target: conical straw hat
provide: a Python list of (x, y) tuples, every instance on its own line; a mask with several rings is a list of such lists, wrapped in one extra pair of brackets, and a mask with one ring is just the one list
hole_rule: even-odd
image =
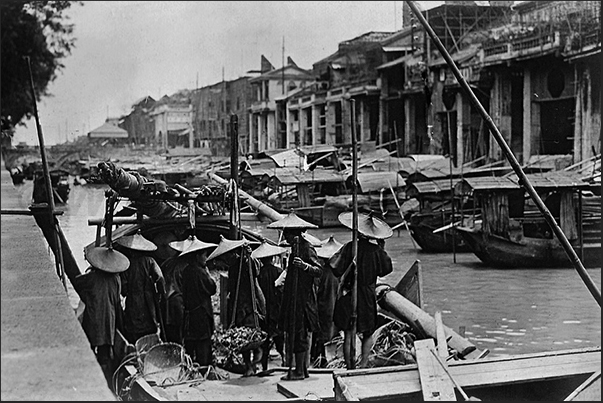
[(240, 240), (231, 240), (227, 239), (222, 235), (220, 235), (221, 240), (217, 247), (208, 257), (208, 261), (214, 258), (231, 251), (239, 247), (252, 244), (248, 239), (244, 238)]
[(139, 251), (153, 251), (157, 250), (157, 246), (152, 242), (144, 238), (139, 232), (135, 234), (128, 236), (124, 236), (116, 240), (115, 242), (127, 248)]
[(321, 246), (322, 245), (322, 241), (316, 237), (306, 232), (303, 232), (301, 235), (305, 240), (309, 242), (312, 246), (317, 247)]
[(85, 257), (92, 266), (103, 271), (111, 273), (119, 273), (128, 269), (130, 262), (128, 258), (124, 254), (111, 248), (103, 247), (97, 247), (90, 249), (85, 253)]
[(267, 225), (267, 228), (278, 229), (283, 229), (290, 228), (299, 229), (318, 228), (318, 226), (308, 222), (302, 219), (296, 215), (294, 211), (291, 211), (287, 216), (280, 220), (271, 223)]
[(332, 234), (329, 239), (325, 242), (316, 250), (318, 257), (327, 259), (333, 256), (343, 245), (343, 244), (339, 242), (335, 239)]
[[(385, 221), (371, 215), (372, 214), (358, 213), (358, 232), (366, 237), (374, 239), (385, 239), (390, 237), (393, 235), (393, 231)], [(353, 223), (352, 224), (353, 212), (343, 212), (338, 217), (339, 221), (345, 226), (350, 229), (352, 229)]]
[(258, 259), (266, 257), (274, 256), (282, 254), (287, 252), (287, 249), (282, 247), (269, 244), (267, 242), (263, 242), (260, 246), (251, 253), (251, 257)]
[(169, 242), (169, 246), (174, 249), (178, 251), (182, 252), (188, 248), (193, 243), (196, 238), (194, 235), (190, 235), (187, 239), (180, 241), (175, 241)]
[(193, 238), (192, 242), (184, 249), (180, 255), (181, 256), (191, 253), (199, 251), (210, 248), (216, 247), (219, 245), (212, 243), (207, 243), (200, 240), (194, 236), (191, 238)]

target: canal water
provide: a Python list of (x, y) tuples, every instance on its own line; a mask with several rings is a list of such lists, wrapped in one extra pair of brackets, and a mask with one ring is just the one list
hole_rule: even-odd
[[(394, 231), (394, 236), (386, 241), (386, 250), (394, 262), (394, 272), (381, 280), (395, 286), (415, 260), (420, 260), (422, 269), (423, 309), (433, 316), (436, 311), (442, 312), (443, 323), (458, 332), (461, 326), (465, 328), (465, 336), (479, 348), (490, 350), (490, 356), (501, 356), (597, 346), (601, 346), (601, 309), (574, 268), (529, 269), (498, 269), (487, 267), (472, 253), (442, 254), (425, 253), (415, 247), (408, 231)], [(65, 213), (58, 218), (82, 271), (88, 266), (83, 255), (83, 247), (94, 241), (96, 228), (87, 224), (90, 217), (102, 217), (104, 210), (104, 192), (109, 187), (98, 185), (72, 186), (67, 205), (59, 207)], [(322, 241), (333, 235), (341, 244), (351, 240), (351, 232), (345, 228), (328, 228), (308, 231)], [(266, 228), (266, 224), (244, 221), (243, 226), (274, 240), (278, 239), (278, 231)], [(601, 268), (587, 269), (590, 276), (600, 289), (601, 285)], [(31, 187), (27, 183), (20, 187), (27, 202), (31, 197)], [(73, 308), (77, 307), (79, 299), (70, 286), (69, 295)]]

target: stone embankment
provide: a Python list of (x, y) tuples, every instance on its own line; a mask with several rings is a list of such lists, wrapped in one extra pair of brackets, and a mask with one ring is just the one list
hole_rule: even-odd
[(28, 207), (14, 187), (9, 173), (1, 163), (1, 316), (1, 400), (82, 400), (111, 401), (117, 400), (107, 385), (102, 372), (90, 347), (86, 336), (69, 303), (68, 296), (56, 272), (54, 261), (47, 243), (33, 216), (26, 215), (6, 214), (7, 211), (27, 211)]

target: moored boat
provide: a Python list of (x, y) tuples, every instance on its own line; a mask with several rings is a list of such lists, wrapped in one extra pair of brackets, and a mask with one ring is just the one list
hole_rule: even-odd
[[(476, 224), (472, 227), (460, 225), (455, 227), (474, 253), (486, 264), (502, 268), (571, 267), (572, 265), (560, 242), (553, 234), (544, 218), (529, 199), (525, 197), (525, 191), (515, 177), (465, 178), (454, 187), (457, 196), (474, 198), (475, 204), (481, 208), (481, 220), (475, 220)], [(553, 172), (545, 174), (529, 174), (528, 177), (534, 188), (541, 194), (545, 203), (567, 237), (570, 243), (586, 267), (601, 267), (601, 198), (591, 191), (594, 185), (583, 181), (580, 177), (568, 172)]]
[[(409, 183), (406, 189), (406, 194), (409, 199), (416, 199), (418, 203), (417, 211), (409, 213), (408, 224), (411, 236), (425, 252), (469, 252), (470, 250), (463, 238), (454, 232), (453, 225), (464, 219), (468, 214), (460, 209), (469, 207), (461, 204), (461, 199), (451, 200), (451, 183), (455, 183), (459, 180), (440, 179)], [(454, 209), (450, 206), (454, 203)]]

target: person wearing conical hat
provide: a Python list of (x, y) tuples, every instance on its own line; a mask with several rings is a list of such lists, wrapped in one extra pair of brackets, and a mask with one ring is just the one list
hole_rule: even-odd
[(264, 242), (259, 247), (252, 252), (251, 256), (259, 260), (261, 265), (258, 279), (259, 285), (264, 295), (266, 302), (266, 313), (265, 320), (260, 323), (262, 329), (267, 333), (267, 337), (263, 345), (263, 355), (261, 361), (263, 372), (268, 369), (269, 353), (273, 342), (277, 351), (281, 356), (282, 361), (284, 366), (285, 359), (284, 350), (284, 336), (278, 327), (278, 317), (280, 312), (282, 297), (282, 287), (277, 287), (275, 283), (283, 271), (283, 269), (275, 264), (275, 257), (280, 256), (287, 253), (287, 249)]
[(184, 310), (183, 343), (186, 351), (193, 360), (202, 366), (211, 365), (213, 361), (212, 346), (211, 338), (215, 328), (213, 309), (211, 298), (217, 291), (217, 286), (208, 269), (207, 260), (209, 250), (218, 246), (216, 244), (203, 242), (195, 238), (179, 255), (178, 260), (184, 260), (185, 264), (181, 277), (181, 287)]
[[(359, 213), (358, 218), (358, 236), (356, 264), (357, 282), (357, 309), (356, 330), (357, 334), (362, 335), (362, 348), (359, 368), (367, 367), (370, 353), (373, 343), (372, 333), (376, 330), (377, 320), (377, 305), (375, 291), (377, 278), (386, 276), (394, 270), (391, 259), (385, 250), (376, 243), (392, 236), (393, 232), (387, 223), (369, 214)], [(348, 369), (353, 369), (355, 357), (351, 357), (352, 334), (354, 325), (351, 321), (352, 313), (352, 305), (351, 294), (354, 280), (351, 271), (353, 241), (349, 241), (329, 259), (329, 265), (336, 277), (341, 277), (340, 293), (334, 307), (334, 324), (344, 331), (344, 358)], [(353, 229), (353, 219), (351, 211), (339, 214), (339, 221), (348, 228)]]
[[(227, 322), (223, 327), (246, 327), (255, 328), (260, 327), (261, 322), (265, 320), (266, 308), (266, 300), (257, 280), (259, 274), (260, 264), (258, 260), (252, 256), (251, 241), (245, 238), (238, 240), (230, 240), (221, 235), (220, 243), (208, 258), (218, 266), (226, 269), (228, 273), (227, 294)], [(255, 375), (257, 371), (256, 365), (261, 362), (264, 353), (262, 347), (253, 350), (253, 361), (251, 357), (252, 350), (240, 352), (246, 367), (243, 376)]]
[(73, 284), (85, 305), (82, 320), (82, 327), (93, 350), (110, 387), (113, 373), (119, 363), (114, 358), (115, 333), (117, 328), (121, 330), (123, 315), (120, 299), (121, 284), (120, 273), (127, 269), (129, 265), (128, 259), (121, 253), (109, 248), (97, 247), (85, 252), (85, 258), (91, 264), (84, 274), (79, 275), (74, 279)]
[(175, 239), (167, 243), (167, 247), (172, 251), (173, 255), (163, 261), (160, 267), (165, 279), (166, 289), (166, 294), (164, 303), (162, 307), (162, 312), (164, 321), (165, 341), (174, 343), (183, 344), (183, 338), (182, 334), (184, 321), (184, 303), (182, 295), (182, 272), (187, 265), (188, 259), (180, 258), (181, 253), (188, 247), (192, 245), (196, 237), (190, 236), (182, 241)]
[(319, 322), (317, 309), (316, 292), (314, 285), (314, 279), (321, 276), (322, 270), (322, 265), (318, 258), (314, 246), (301, 235), (309, 228), (317, 228), (317, 226), (300, 218), (292, 211), (289, 215), (282, 219), (269, 224), (268, 228), (281, 229), (286, 242), (290, 245), (292, 250), (287, 267), (287, 275), (285, 279), (283, 295), (288, 297), (283, 298), (279, 320), (279, 327), (287, 336), (287, 354), (290, 368), (295, 358), (295, 369), (288, 372), (282, 379), (287, 380), (302, 380), (309, 376), (308, 371), (312, 332), (319, 330)]
[(122, 286), (121, 294), (125, 297), (124, 335), (130, 343), (135, 344), (138, 339), (146, 335), (157, 333), (162, 334), (162, 338), (165, 339), (162, 321), (163, 321), (160, 305), (165, 296), (165, 280), (157, 262), (150, 254), (158, 248), (155, 244), (143, 237), (141, 233), (137, 231), (134, 235), (119, 237), (114, 243), (114, 248), (128, 257), (130, 264), (129, 268), (121, 274)]
[(319, 331), (313, 334), (313, 340), (311, 352), (311, 361), (317, 366), (322, 368), (326, 367), (326, 360), (325, 343), (330, 342), (337, 332), (333, 322), (333, 314), (339, 282), (328, 263), (329, 258), (335, 254), (344, 244), (338, 242), (332, 234), (329, 239), (321, 243), (321, 246), (317, 248), (317, 254), (323, 265), (323, 272), (321, 276), (315, 284), (317, 296), (317, 305), (320, 327)]

